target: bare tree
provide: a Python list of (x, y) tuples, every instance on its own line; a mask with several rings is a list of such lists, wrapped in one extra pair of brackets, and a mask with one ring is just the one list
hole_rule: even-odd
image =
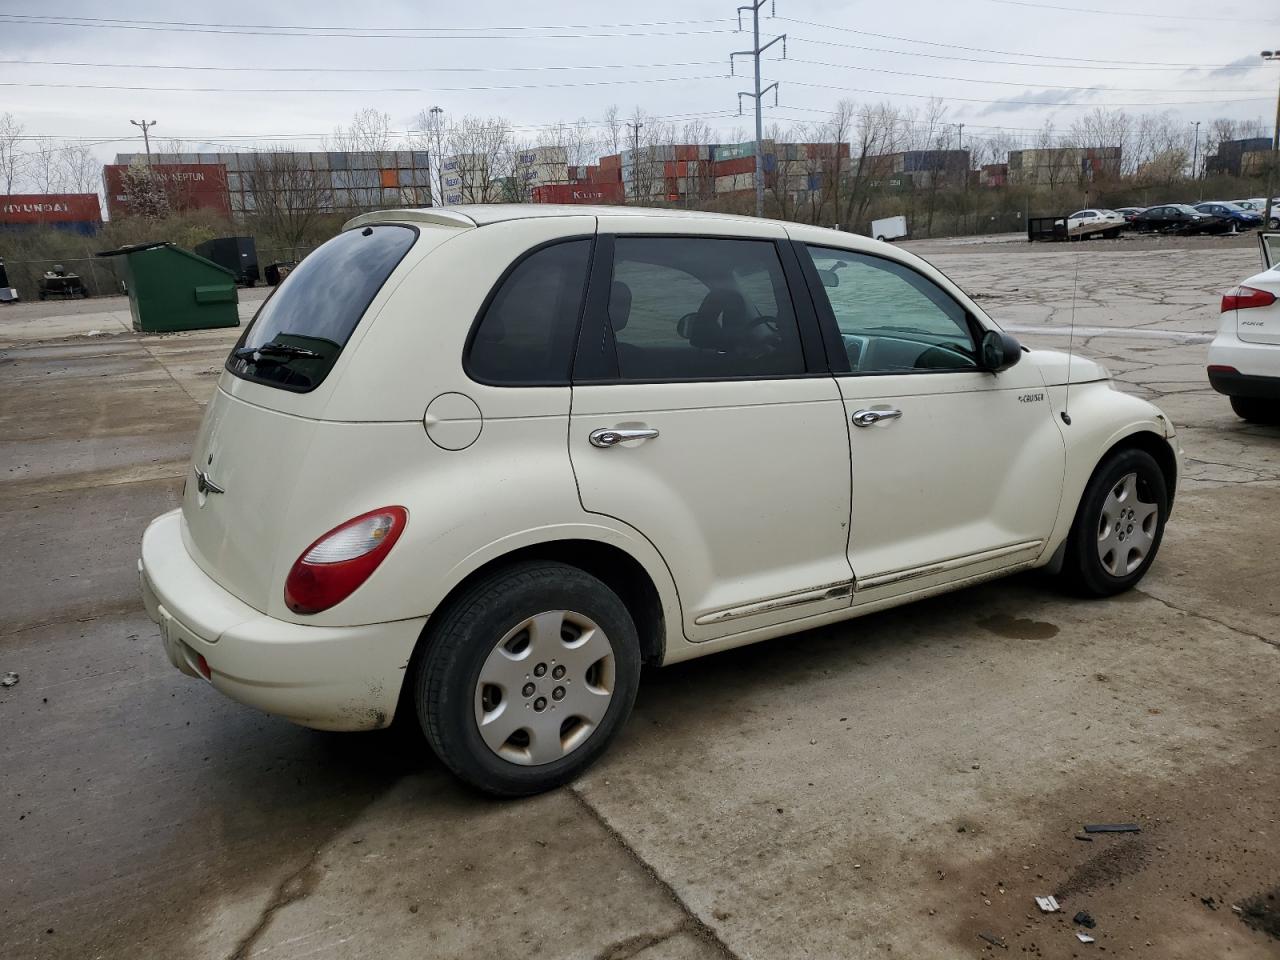
[(289, 248), (296, 248), (311, 238), (312, 230), (324, 212), (332, 207), (332, 187), (328, 172), (309, 169), (297, 153), (286, 149), (256, 153), (247, 169), (242, 166), (240, 175), (247, 197), (252, 197), (252, 214), (265, 234)]
[(850, 160), (850, 173), (843, 217), (842, 228), (851, 231), (865, 220), (872, 196), (871, 189), (882, 188), (893, 172), (892, 155), (901, 149), (904, 144), (903, 130), (907, 118), (888, 102), (877, 105), (865, 105), (858, 110), (855, 123), (853, 151), (858, 155)]
[(605, 145), (609, 150), (611, 155), (618, 155), (623, 148), (625, 128), (625, 124), (621, 117), (619, 109), (616, 105), (612, 105), (605, 111), (603, 124)]
[[(348, 125), (336, 127), (327, 149), (349, 155), (346, 169), (338, 170), (337, 182), (342, 191), (334, 206), (356, 209), (366, 209), (381, 205), (382, 187), (379, 169), (394, 167), (387, 154), (391, 144), (390, 115), (370, 106), (356, 112)], [(350, 166), (353, 161), (362, 165), (357, 167)]]
[(56, 163), (60, 184), (57, 192), (80, 193), (98, 193), (102, 183), (101, 163), (85, 145), (67, 142), (57, 150)]
[(461, 203), (489, 203), (499, 199), (504, 185), (502, 181), (510, 172), (511, 130), (506, 120), (499, 117), (485, 118), (467, 115), (449, 127), (445, 150), (449, 153), (443, 159), (445, 195), (445, 202), (453, 202), (449, 199), (456, 196)]
[(0, 183), (4, 194), (12, 194), (25, 168), (27, 156), (21, 149), (25, 127), (13, 114), (7, 112), (0, 115)]

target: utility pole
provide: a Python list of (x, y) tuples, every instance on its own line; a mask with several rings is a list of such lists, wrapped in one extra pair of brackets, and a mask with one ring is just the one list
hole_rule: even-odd
[[(1194, 121), (1193, 125), (1195, 129), (1195, 133), (1193, 151), (1192, 178), (1197, 181), (1199, 180), (1198, 169), (1198, 159), (1199, 129), (1201, 125), (1201, 121)], [(1203, 199), (1200, 196), (1201, 189), (1198, 186), (1197, 191), (1197, 200)]]
[(444, 172), (443, 164), (441, 118), (444, 112), (443, 108), (434, 104), (429, 110), (433, 152), (434, 156), (428, 158), (429, 165), (434, 162), (437, 173), (437, 192), (433, 199), (433, 205), (442, 205), (445, 201), (445, 195), (443, 178)]
[[(761, 88), (761, 54), (780, 40), (783, 45), (783, 58), (786, 58), (786, 34), (779, 35), (761, 46), (760, 40), (759, 11), (769, 0), (754, 0), (750, 4), (738, 7), (738, 29), (742, 30), (742, 12), (748, 10), (752, 13), (753, 47), (749, 50), (730, 53), (731, 72), (732, 76), (736, 56), (751, 56), (754, 62), (754, 91), (738, 91), (739, 112), (741, 116), (742, 96), (752, 97), (755, 102), (755, 170), (754, 179), (756, 198), (756, 214), (759, 218), (764, 216), (763, 138), (762, 103), (764, 95), (771, 90), (775, 93), (776, 107), (779, 84), (775, 82), (766, 87)], [(771, 4), (771, 15), (776, 11)]]
[(157, 122), (153, 120), (147, 121), (130, 120), (130, 124), (141, 127), (144, 139), (144, 146), (147, 158), (147, 163), (150, 167), (151, 159), (151, 153), (149, 143), (149, 128), (155, 126)]
[(632, 163), (633, 197), (639, 201), (638, 181), (639, 177), (639, 132), (645, 124), (637, 120), (625, 123), (627, 127), (631, 130), (633, 143), (632, 149), (633, 165)]
[[(1266, 204), (1263, 225), (1264, 229), (1269, 228), (1273, 215), (1274, 184), (1277, 168), (1280, 164), (1280, 91), (1278, 93), (1275, 125), (1273, 129), (1273, 144), (1271, 162), (1268, 167), (1268, 172), (1266, 190)], [(1265, 61), (1280, 61), (1280, 50), (1273, 51), (1267, 50), (1260, 54)]]

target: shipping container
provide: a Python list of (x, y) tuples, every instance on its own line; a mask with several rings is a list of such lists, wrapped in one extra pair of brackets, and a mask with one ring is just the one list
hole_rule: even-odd
[(754, 172), (755, 168), (755, 156), (746, 157), (723, 160), (717, 159), (714, 163), (713, 170), (716, 177), (735, 175)]
[(609, 204), (622, 202), (623, 192), (620, 184), (585, 183), (587, 184), (549, 184), (535, 187), (532, 192), (532, 200), (536, 203), (595, 204)]
[[(171, 209), (178, 211), (198, 209), (210, 210), (228, 217), (232, 214), (226, 168), (223, 164), (175, 163), (157, 163), (149, 165), (150, 174), (162, 186)], [(131, 203), (127, 188), (127, 163), (104, 166), (103, 174), (108, 212), (112, 218), (131, 214)]]
[(601, 171), (618, 170), (621, 166), (621, 158), (620, 154), (615, 154), (599, 157), (599, 166)]
[(27, 195), (0, 195), (0, 226), (19, 225), (101, 224), (102, 216), (97, 194), (59, 194)]

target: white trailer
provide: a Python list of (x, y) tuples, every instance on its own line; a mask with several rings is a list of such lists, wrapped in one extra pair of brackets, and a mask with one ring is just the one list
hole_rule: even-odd
[(880, 241), (891, 241), (904, 238), (908, 236), (907, 224), (905, 216), (896, 216), (877, 220), (871, 221), (871, 236)]

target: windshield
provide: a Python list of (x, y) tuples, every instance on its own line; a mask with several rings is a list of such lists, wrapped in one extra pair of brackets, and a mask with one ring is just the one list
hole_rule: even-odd
[(1191, 206), (1186, 204), (1174, 204), (1170, 205), (1175, 209), (1188, 214), (1196, 214), (1201, 213)]
[(299, 264), (264, 303), (227, 361), (227, 369), (239, 377), (298, 392), (306, 392), (318, 386), (326, 377), (376, 294), (413, 244), (418, 232), (413, 228), (399, 225), (378, 225), (345, 232), (323, 244)]

